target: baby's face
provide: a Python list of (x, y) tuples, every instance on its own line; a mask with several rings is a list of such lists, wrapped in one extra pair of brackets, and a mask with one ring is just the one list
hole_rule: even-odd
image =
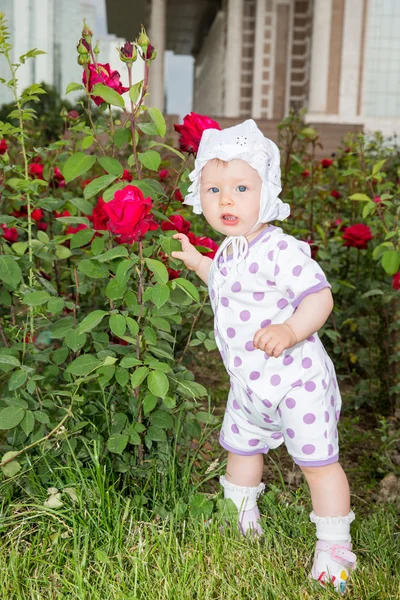
[(245, 235), (257, 223), (259, 212), (262, 182), (257, 171), (246, 162), (238, 159), (225, 162), (210, 160), (202, 170), (200, 191), (202, 208), (205, 218), (214, 229), (228, 236), (234, 236)]

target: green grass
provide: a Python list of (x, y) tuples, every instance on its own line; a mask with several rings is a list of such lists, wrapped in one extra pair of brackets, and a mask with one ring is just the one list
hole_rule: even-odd
[[(307, 579), (313, 552), (315, 529), (308, 518), (311, 507), (304, 483), (295, 492), (270, 484), (260, 504), (265, 534), (262, 543), (241, 538), (232, 527), (221, 533), (217, 516), (208, 527), (200, 520), (180, 516), (177, 502), (169, 502), (164, 509), (165, 518), (155, 515), (146, 506), (140, 506), (139, 483), (117, 487), (110, 479), (110, 470), (94, 460), (92, 468), (83, 471), (76, 464), (53, 473), (54, 485), (60, 486), (61, 477), (76, 489), (78, 500), (74, 503), (66, 493), (62, 494), (63, 506), (56, 510), (42, 506), (48, 492), (35, 481), (35, 500), (4, 502), (0, 546), (0, 598), (6, 600), (50, 600), (71, 599), (94, 600), (187, 600), (217, 600), (338, 598), (333, 591), (323, 589)], [(355, 522), (352, 533), (360, 565), (352, 579), (350, 598), (356, 600), (380, 599), (387, 600), (398, 598), (400, 590), (398, 581), (400, 548), (396, 514), (393, 506), (370, 507), (369, 512)], [(146, 496), (161, 504), (160, 490), (168, 489), (168, 479), (153, 473)]]

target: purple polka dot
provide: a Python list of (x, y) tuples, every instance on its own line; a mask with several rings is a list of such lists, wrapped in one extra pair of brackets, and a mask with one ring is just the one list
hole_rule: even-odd
[(291, 384), (291, 388), (298, 387), (302, 386), (302, 380), (300, 379)]
[(272, 403), (267, 399), (263, 399), (265, 400), (262, 400), (262, 402), (267, 408), (271, 408), (272, 407)]
[(280, 270), (279, 266), (277, 265), (276, 264), (274, 271), (274, 275), (277, 276), (279, 274)]
[(327, 389), (327, 385), (325, 381), (326, 380), (322, 380), (322, 386), (325, 391)]
[(310, 368), (312, 365), (312, 360), (309, 358), (307, 357), (302, 360), (302, 364), (303, 368)]
[(257, 273), (258, 269), (259, 271), (259, 267), (258, 263), (255, 262), (251, 264), (249, 268), (249, 272), (253, 274)]
[(242, 288), (240, 282), (235, 282), (232, 286), (231, 288), (232, 292), (240, 292)]
[(253, 447), (259, 445), (257, 444), (261, 441), (259, 439), (255, 438), (249, 440), (248, 444)]
[(327, 411), (324, 412), (325, 422), (327, 423), (329, 422), (330, 418), (329, 412)]
[(335, 412), (335, 416), (337, 422), (338, 421), (340, 416), (340, 410), (338, 410)]
[(227, 334), (229, 338), (231, 338), (235, 337), (236, 333), (235, 329), (230, 327), (230, 328), (227, 329)]
[(294, 360), (292, 356), (290, 355), (286, 355), (283, 360), (283, 364), (286, 366), (289, 366)]
[(283, 437), (283, 434), (280, 432), (275, 432), (270, 436), (274, 439), (279, 439)]
[(221, 304), (225, 307), (229, 306), (229, 299), (225, 297), (222, 297), (221, 300)]
[(250, 410), (249, 411), (248, 407), (244, 406), (244, 410), (249, 414), (251, 415), (252, 414)]
[(337, 386), (337, 382), (334, 376), (332, 379), (333, 386), (336, 390)]
[(276, 283), (272, 281), (268, 280), (267, 279), (266, 284), (271, 287), (275, 287), (276, 285)]
[(279, 249), (281, 250), (285, 250), (288, 246), (287, 242), (282, 240), (278, 244)]
[(237, 401), (238, 400), (234, 399), (232, 405), (233, 403), (233, 408), (237, 410), (240, 410), (240, 406)]
[(293, 438), (295, 437), (295, 433), (292, 428), (288, 428), (287, 427), (286, 432), (288, 436), (288, 437)]
[(276, 374), (272, 376), (270, 380), (271, 385), (276, 386), (278, 386), (279, 385), (281, 381), (281, 377), (278, 375)]
[(307, 444), (302, 447), (303, 454), (310, 455), (314, 453), (315, 451), (315, 446), (311, 444)]
[(303, 422), (306, 424), (311, 424), (315, 422), (316, 418), (315, 414), (311, 413), (307, 413), (303, 418)]
[(302, 270), (302, 267), (299, 265), (297, 265), (293, 268), (292, 273), (293, 275), (297, 277), (301, 274)]
[(267, 319), (265, 320), (263, 320), (260, 326), (262, 328), (269, 327), (267, 326), (271, 325), (271, 320)]
[(273, 250), (272, 250), (268, 252), (267, 256), (270, 261), (273, 261), (274, 254)]
[(328, 455), (331, 456), (333, 454), (334, 450), (332, 445), (330, 444), (329, 443), (328, 450)]
[(273, 420), (267, 415), (266, 415), (263, 420), (268, 423), (273, 423)]
[(335, 400), (333, 395), (331, 395), (330, 400), (331, 406), (333, 407), (335, 403)]
[(245, 311), (241, 311), (239, 316), (240, 316), (241, 321), (245, 321), (244, 322), (249, 320), (251, 316), (250, 312), (247, 310), (243, 310)]
[(271, 357), (265, 353), (264, 354), (264, 358), (265, 360), (269, 360)]
[(315, 338), (312, 334), (311, 336), (307, 338), (307, 341), (311, 342), (315, 342)]
[(293, 291), (289, 288), (287, 289), (287, 293), (289, 297), (291, 300), (294, 299), (295, 295)]
[(241, 358), (236, 356), (234, 359), (234, 366), (237, 367), (241, 366), (242, 362)]
[(234, 423), (231, 427), (232, 432), (236, 434), (239, 434), (239, 429), (237, 425), (235, 424)]
[(292, 398), (288, 397), (290, 398), (286, 398), (285, 403), (286, 405), (289, 409), (293, 409), (296, 405), (296, 401)]
[(260, 377), (260, 373), (257, 371), (252, 371), (250, 374), (250, 380), (256, 380)]
[(248, 351), (253, 351), (255, 350), (254, 346), (253, 341), (248, 341), (245, 345), (245, 349)]
[(262, 243), (264, 243), (268, 242), (271, 236), (269, 235), (265, 238), (264, 239)]
[(223, 267), (220, 271), (220, 273), (224, 276), (226, 276), (227, 275), (227, 271), (226, 267)]
[(214, 301), (215, 297), (215, 292), (213, 288), (211, 291), (211, 297)]
[(325, 278), (322, 274), (318, 273), (316, 273), (315, 276), (316, 279), (320, 281), (324, 281), (325, 279)]
[(264, 299), (265, 295), (265, 293), (263, 292), (256, 292), (252, 294), (255, 301), (262, 301)]
[(277, 305), (279, 309), (283, 309), (288, 305), (288, 301), (285, 299), (283, 298), (278, 301)]
[(309, 392), (313, 392), (316, 388), (316, 386), (314, 382), (312, 381), (307, 381), (305, 385), (305, 390)]

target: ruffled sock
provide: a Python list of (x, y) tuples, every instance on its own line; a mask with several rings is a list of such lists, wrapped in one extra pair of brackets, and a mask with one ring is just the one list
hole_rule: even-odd
[(239, 532), (244, 536), (250, 530), (253, 535), (260, 536), (264, 533), (259, 522), (260, 516), (259, 510), (257, 504), (257, 500), (260, 495), (265, 489), (265, 484), (261, 483), (256, 487), (239, 486), (229, 482), (224, 476), (220, 476), (220, 482), (224, 489), (224, 497), (233, 501), (238, 510), (239, 515), (238, 522)]
[(345, 592), (348, 579), (352, 570), (356, 569), (356, 556), (351, 550), (352, 546), (350, 532), (350, 524), (356, 518), (352, 510), (347, 516), (327, 517), (319, 517), (312, 512), (309, 519), (316, 524), (318, 541), (316, 547), (313, 565), (309, 576), (317, 581), (324, 586), (327, 582), (331, 582), (336, 590), (341, 594)]

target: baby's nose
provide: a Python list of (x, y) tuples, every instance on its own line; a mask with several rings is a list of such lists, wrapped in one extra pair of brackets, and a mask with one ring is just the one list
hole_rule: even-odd
[(220, 203), (220, 204), (224, 206), (224, 205), (228, 205), (232, 203), (232, 200), (229, 194), (224, 194), (221, 196)]

